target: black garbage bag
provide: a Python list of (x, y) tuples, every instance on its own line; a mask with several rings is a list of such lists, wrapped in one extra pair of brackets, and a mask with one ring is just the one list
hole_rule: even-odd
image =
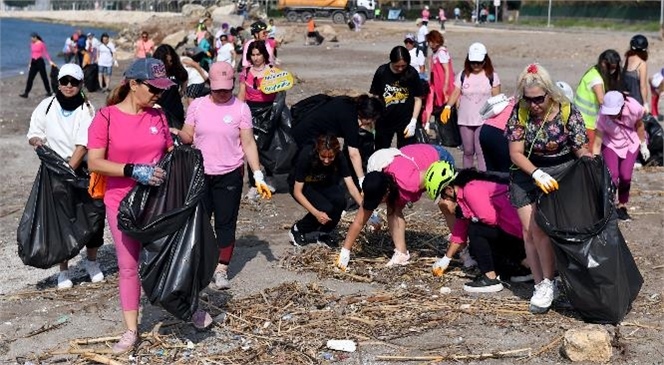
[(36, 151), (41, 163), (17, 230), (18, 254), (24, 264), (39, 268), (48, 268), (76, 256), (98, 230), (103, 229), (105, 210), (103, 201), (92, 199), (88, 193), (89, 177), (85, 174), (75, 172), (64, 159), (51, 149), (41, 145)]
[(97, 64), (88, 64), (83, 68), (84, 76), (84, 82), (86, 89), (90, 92), (95, 92), (101, 89), (101, 86), (99, 82), (99, 68)]
[(436, 133), (436, 140), (431, 142), (447, 147), (456, 147), (461, 146), (462, 142), (459, 128), (457, 120), (457, 114), (456, 107), (452, 107), (450, 117), (447, 123), (443, 124), (440, 119), (440, 115), (442, 111), (442, 107), (436, 107), (432, 113), (435, 120), (432, 126)]
[(176, 317), (188, 321), (197, 308), (199, 292), (209, 284), (218, 261), (218, 250), (209, 216), (205, 209), (204, 199), (206, 190), (201, 152), (188, 146), (180, 146), (168, 153), (159, 164), (166, 172), (166, 181), (158, 187), (138, 185), (121, 201), (118, 216), (118, 226), (122, 231), (141, 242), (143, 246), (140, 265), (140, 274), (142, 286), (150, 302), (161, 306)]
[(630, 309), (643, 283), (643, 279), (619, 229), (614, 204), (614, 188), (611, 183), (611, 176), (600, 156), (594, 159), (584, 158), (576, 160), (558, 181), (560, 189), (553, 193), (541, 196), (538, 200), (538, 208), (536, 218), (538, 225), (550, 236), (562, 282), (570, 302), (585, 321), (595, 323), (609, 323), (614, 324), (620, 322)]
[(647, 137), (648, 147), (650, 154), (650, 158), (645, 162), (639, 153), (639, 160), (643, 165), (656, 166), (664, 166), (664, 136), (662, 127), (657, 120), (652, 114), (647, 114), (643, 119), (643, 121)]
[(290, 172), (292, 165), (292, 161), (297, 152), (297, 146), (291, 132), (291, 116), (290, 111), (285, 102), (286, 92), (279, 92), (273, 104), (251, 107), (254, 132), (258, 149), (260, 163), (266, 170), (276, 174), (286, 174)]

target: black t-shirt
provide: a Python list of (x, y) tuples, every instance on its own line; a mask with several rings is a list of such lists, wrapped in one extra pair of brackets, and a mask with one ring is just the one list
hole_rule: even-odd
[[(363, 171), (366, 171), (369, 157), (375, 152), (375, 139), (373, 133), (365, 129), (359, 128), (358, 133), (358, 138), (360, 142), (358, 147), (362, 161), (362, 165)], [(355, 174), (349, 154), (347, 145), (344, 145), (342, 150), (345, 155), (348, 165), (351, 170), (352, 176), (356, 178)]]
[(375, 124), (378, 129), (402, 127), (409, 123), (413, 115), (414, 101), (414, 97), (423, 97), (422, 85), (417, 71), (413, 66), (408, 66), (402, 74), (396, 74), (392, 72), (388, 63), (379, 67), (375, 72), (369, 93), (379, 96), (383, 100), (385, 107), (385, 111), (382, 118)]
[(301, 120), (292, 131), (293, 136), (298, 146), (303, 146), (308, 143), (312, 143), (321, 135), (330, 133), (339, 138), (343, 138), (345, 144), (355, 148), (359, 147), (358, 131), (359, 129), (357, 108), (353, 99), (345, 96), (339, 96), (316, 108), (308, 115)]
[(328, 166), (324, 166), (320, 160), (315, 146), (308, 145), (303, 148), (298, 157), (293, 172), (289, 178), (290, 185), (294, 185), (295, 181), (316, 186), (326, 187), (339, 184), (343, 178), (350, 176), (350, 171), (347, 164), (345, 155), (341, 151), (336, 157), (332, 164)]

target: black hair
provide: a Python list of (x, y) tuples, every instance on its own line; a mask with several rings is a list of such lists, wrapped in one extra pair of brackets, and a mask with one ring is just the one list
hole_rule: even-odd
[(383, 112), (384, 107), (382, 102), (379, 98), (371, 96), (367, 94), (363, 94), (356, 97), (356, 105), (359, 118), (368, 119), (377, 119)]
[(395, 63), (402, 60), (406, 62), (409, 66), (411, 62), (411, 57), (409, 51), (403, 46), (395, 46), (391, 51), (389, 55), (389, 58), (391, 63)]
[(32, 32), (31, 35), (31, 37), (38, 39), (38, 40), (43, 42), (43, 40), (38, 33), (34, 32)]
[[(181, 85), (188, 80), (188, 74), (186, 70), (183, 66), (181, 62), (180, 57), (176, 52), (173, 47), (167, 44), (162, 44), (154, 51), (153, 58), (161, 60), (165, 66), (167, 75), (170, 76), (175, 77)], [(167, 57), (169, 54), (171, 57), (171, 62), (170, 65), (167, 61)]]
[(387, 196), (386, 203), (388, 207), (394, 207), (399, 197), (399, 189), (395, 179), (393, 175), (385, 172), (379, 172), (385, 175), (387, 183)]
[[(607, 49), (599, 55), (597, 64), (594, 66), (600, 74), (603, 80), (605, 92), (613, 90), (621, 91), (623, 88), (620, 69), (621, 58), (618, 52), (612, 49)], [(615, 72), (612, 74), (609, 69), (609, 65), (617, 66)]]
[(253, 50), (256, 49), (260, 52), (264, 59), (264, 63), (269, 66), (270, 58), (265, 42), (266, 41), (258, 40), (254, 40), (254, 41), (250, 43), (247, 47), (246, 60), (251, 64), (252, 64), (251, 55)]
[(457, 175), (452, 182), (450, 182), (449, 186), (454, 186), (463, 187), (472, 181), (478, 180), (492, 182), (502, 184), (509, 184), (509, 177), (506, 175), (502, 175), (498, 173), (493, 172), (479, 171), (474, 168), (469, 168), (465, 169), (458, 170)]
[(101, 34), (100, 39), (100, 40), (104, 40), (102, 39), (105, 38), (105, 37), (110, 39), (110, 38), (109, 34), (104, 32), (104, 33)]

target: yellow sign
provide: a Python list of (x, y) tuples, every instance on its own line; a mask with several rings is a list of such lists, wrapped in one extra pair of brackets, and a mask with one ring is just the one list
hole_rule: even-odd
[(265, 76), (261, 82), (260, 88), (262, 92), (266, 94), (270, 94), (291, 89), (294, 84), (294, 80), (292, 75), (289, 71), (281, 70), (276, 68), (272, 68), (269, 74)]

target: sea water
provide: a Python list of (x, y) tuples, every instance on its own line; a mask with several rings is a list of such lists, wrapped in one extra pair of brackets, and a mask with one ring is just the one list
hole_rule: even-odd
[(30, 34), (34, 32), (40, 35), (47, 47), (49, 53), (53, 61), (60, 66), (64, 63), (64, 58), (58, 55), (64, 48), (65, 40), (73, 34), (78, 29), (82, 30), (84, 35), (90, 32), (94, 34), (97, 39), (101, 39), (101, 34), (105, 32), (109, 34), (112, 38), (116, 33), (108, 29), (84, 27), (80, 26), (42, 22), (21, 19), (3, 18), (0, 21), (0, 78), (15, 76), (23, 73), (27, 74), (30, 57)]

